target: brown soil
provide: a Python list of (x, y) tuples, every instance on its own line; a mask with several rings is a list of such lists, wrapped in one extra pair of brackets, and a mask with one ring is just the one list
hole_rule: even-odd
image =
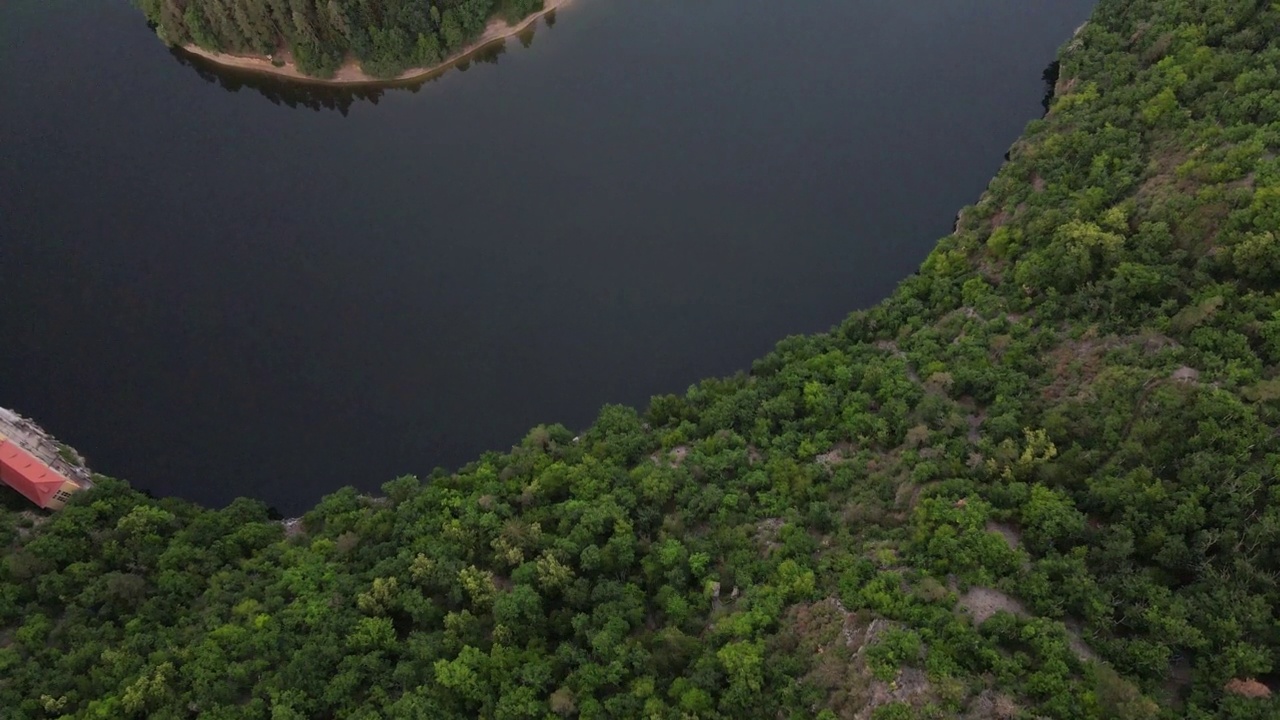
[(1008, 524), (992, 521), (988, 521), (985, 527), (985, 531), (999, 533), (1010, 548), (1015, 550), (1019, 548), (1021, 544), (1021, 533), (1014, 527)]
[(688, 446), (682, 445), (674, 448), (665, 454), (660, 451), (652, 454), (650, 458), (655, 464), (664, 465), (671, 467), (679, 467), (686, 459), (690, 451)]
[(972, 616), (975, 625), (980, 625), (999, 611), (1005, 611), (1022, 618), (1028, 617), (1028, 613), (1020, 602), (1006, 594), (997, 590), (981, 587), (973, 587), (959, 599), (960, 605), (969, 611)]
[(1252, 678), (1245, 679), (1233, 679), (1226, 684), (1224, 690), (1229, 693), (1248, 698), (1269, 698), (1272, 694), (1270, 689), (1265, 685)]

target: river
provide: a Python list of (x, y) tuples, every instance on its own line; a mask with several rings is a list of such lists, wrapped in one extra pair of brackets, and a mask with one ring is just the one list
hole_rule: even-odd
[(730, 0), (575, 0), (526, 39), (430, 82), (384, 91), (301, 88), (250, 76), (214, 72), (167, 52), (125, 0), (4, 0), (0, 19), (0, 399), (83, 451), (96, 471), (125, 478), (141, 489), (218, 506), (246, 494), (295, 515), (343, 484), (371, 491), (397, 475), (457, 466), (490, 449), (507, 448), (538, 422), (588, 425), (603, 402), (642, 405), (653, 393), (680, 392), (702, 377), (736, 372), (788, 334), (821, 331), (888, 294), (948, 231), (959, 207), (974, 202), (1026, 123), (1042, 112), (1043, 69), (1092, 9), (1093, 0), (814, 0), (786, 4)]

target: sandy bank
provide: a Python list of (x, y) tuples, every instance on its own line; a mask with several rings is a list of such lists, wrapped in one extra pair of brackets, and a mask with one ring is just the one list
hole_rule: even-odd
[(183, 46), (186, 51), (209, 60), (219, 65), (279, 76), (312, 83), (335, 85), (396, 83), (424, 77), (443, 70), (470, 57), (483, 48), (523, 32), (544, 16), (567, 4), (570, 0), (544, 0), (544, 8), (512, 26), (499, 17), (491, 20), (483, 33), (472, 43), (440, 63), (431, 67), (410, 69), (393, 78), (378, 78), (366, 74), (355, 60), (346, 62), (331, 78), (318, 78), (306, 75), (297, 70), (285, 52), (280, 54), (285, 60), (284, 65), (276, 66), (270, 59), (260, 56), (244, 56), (214, 52), (191, 45)]

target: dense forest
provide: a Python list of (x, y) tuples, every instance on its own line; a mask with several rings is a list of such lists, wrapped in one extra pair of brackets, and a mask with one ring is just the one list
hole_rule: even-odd
[[(537, 426), (509, 451), (488, 453), (462, 469), (388, 481), (378, 497), (347, 489), (326, 497), (298, 522), (282, 523), (252, 499), (212, 511), (106, 479), (51, 517), (28, 512), (14, 492), (0, 495), (0, 715), (6, 718), (214, 719), (571, 718), (903, 720), (909, 718), (1274, 718), (1280, 715), (1280, 481), (1280, 4), (1267, 0), (1101, 0), (1091, 22), (1064, 45), (1048, 115), (1030, 124), (987, 191), (889, 299), (820, 335), (786, 339), (745, 373), (653, 399), (644, 411), (608, 406), (586, 431)], [(404, 43), (450, 24), (475, 29), (492, 7), (475, 0), (400, 15), (354, 0), (270, 2), (249, 22), (250, 2), (162, 2), (150, 8), (167, 39), (262, 51), (285, 40), (312, 57), (375, 56), (390, 27)], [(215, 18), (214, 6), (246, 20)]]
[(286, 53), (301, 72), (319, 77), (328, 77), (352, 57), (373, 77), (394, 77), (409, 68), (434, 66), (478, 37), (496, 13), (512, 24), (543, 7), (540, 0), (135, 0), (162, 40), (175, 47), (192, 44), (208, 50), (236, 54), (275, 56)]

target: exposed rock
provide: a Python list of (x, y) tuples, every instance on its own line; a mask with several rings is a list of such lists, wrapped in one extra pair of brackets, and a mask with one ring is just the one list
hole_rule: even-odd
[(1188, 366), (1183, 366), (1172, 372), (1171, 379), (1178, 382), (1193, 383), (1198, 381), (1200, 375), (1199, 371)]

